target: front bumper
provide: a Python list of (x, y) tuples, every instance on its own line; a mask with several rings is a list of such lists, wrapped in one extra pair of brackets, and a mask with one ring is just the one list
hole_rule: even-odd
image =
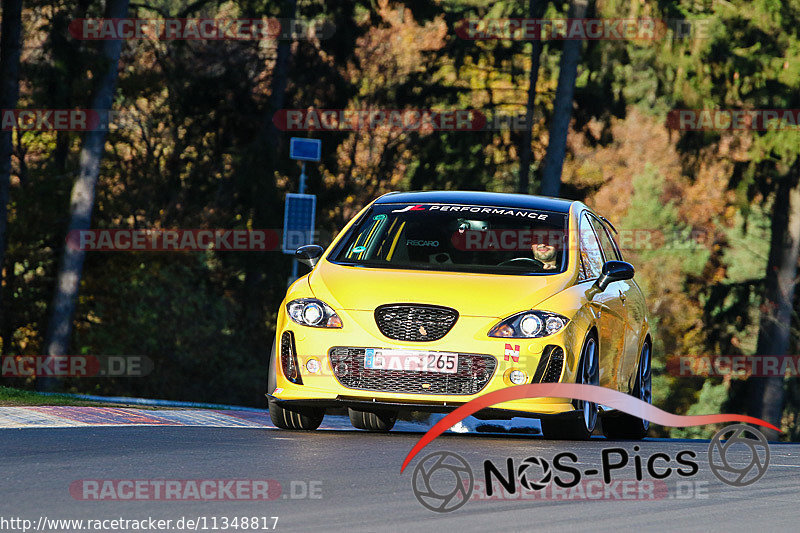
[[(344, 396), (333, 399), (310, 399), (286, 400), (267, 393), (268, 398), (275, 401), (283, 407), (311, 407), (327, 409), (344, 409), (349, 408), (365, 411), (383, 411), (441, 413), (449, 413), (464, 404), (443, 402), (437, 403), (424, 402), (420, 403), (384, 401), (372, 401)], [(582, 411), (577, 410), (570, 404), (566, 404), (560, 410), (542, 408), (530, 410), (537, 405), (519, 406), (512, 402), (505, 402), (491, 408), (486, 408), (478, 411), (470, 416), (483, 420), (497, 420), (510, 419), (514, 417), (535, 418), (558, 416), (568, 413), (578, 413), (582, 415)]]
[[(391, 340), (382, 335), (375, 324), (372, 311), (350, 311), (340, 314), (345, 325), (340, 329), (311, 328), (283, 321), (278, 330), (276, 353), (276, 387), (269, 395), (281, 404), (312, 405), (324, 407), (343, 407), (447, 412), (483, 394), (511, 386), (508, 374), (513, 370), (522, 370), (527, 376), (526, 383), (532, 383), (543, 358), (555, 347), (563, 349), (563, 363), (559, 381), (574, 382), (577, 358), (584, 335), (571, 323), (555, 335), (537, 339), (513, 339), (489, 338), (485, 333), (499, 321), (495, 318), (462, 316), (450, 332), (437, 342), (407, 342)], [(473, 394), (430, 394), (406, 391), (364, 390), (345, 386), (335, 374), (331, 364), (330, 353), (332, 347), (366, 347), (489, 355), (497, 361), (494, 370), (485, 387)], [(512, 416), (554, 415), (574, 410), (570, 398), (531, 398), (501, 403), (481, 413), (488, 418), (501, 418)], [(292, 332), (302, 385), (290, 382), (284, 374), (280, 360), (283, 334), (287, 330)], [(308, 371), (307, 364), (310, 359), (316, 359), (320, 364), (320, 370), (314, 373)]]

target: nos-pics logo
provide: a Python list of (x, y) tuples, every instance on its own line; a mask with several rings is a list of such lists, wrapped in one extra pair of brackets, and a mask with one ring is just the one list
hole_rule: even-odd
[[(721, 481), (734, 487), (743, 487), (758, 481), (766, 471), (771, 457), (767, 440), (759, 430), (744, 424), (728, 425), (715, 434), (708, 447), (708, 457), (711, 471)], [(425, 456), (415, 467), (412, 477), (412, 489), (418, 501), (429, 510), (442, 513), (453, 511), (463, 506), (472, 496), (475, 484), (474, 473), (465, 459), (459, 455), (448, 451), (438, 451)], [(529, 491), (538, 491), (547, 487), (554, 478), (553, 469), (548, 460), (538, 457), (528, 457), (515, 469), (519, 486)], [(611, 466), (621, 467), (622, 463)], [(686, 452), (695, 457), (694, 452)]]
[(738, 487), (746, 486), (756, 482), (763, 476), (767, 469), (770, 459), (770, 452), (767, 440), (761, 432), (745, 424), (736, 424), (725, 427), (715, 434), (710, 443), (708, 452), (710, 468), (717, 478), (727, 484)]

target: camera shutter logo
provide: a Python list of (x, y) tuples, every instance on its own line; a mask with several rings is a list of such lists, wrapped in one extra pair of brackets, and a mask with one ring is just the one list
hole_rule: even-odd
[[(528, 457), (518, 468), (518, 478), (521, 486), (529, 490), (542, 490), (549, 484), (552, 478), (552, 471), (548, 462), (542, 458), (536, 457)], [(532, 481), (533, 474), (529, 480), (529, 473), (532, 474), (535, 469), (531, 467), (536, 467), (541, 469), (542, 473), (536, 481)]]
[[(709, 445), (708, 454), (710, 467), (715, 476), (724, 483), (737, 487), (742, 487), (752, 484), (761, 478), (766, 471), (770, 460), (770, 452), (767, 440), (762, 433), (753, 427), (743, 424), (736, 424), (727, 426), (715, 434)], [(738, 451), (744, 451), (741, 458), (734, 456)], [(743, 447), (749, 448), (749, 452), (742, 450)]]
[(431, 453), (421, 460), (414, 469), (412, 480), (412, 488), (416, 498), (423, 506), (430, 510), (443, 513), (453, 511), (464, 505), (469, 499), (472, 494), (474, 486), (474, 475), (468, 463), (460, 456), (454, 453), (445, 451)]

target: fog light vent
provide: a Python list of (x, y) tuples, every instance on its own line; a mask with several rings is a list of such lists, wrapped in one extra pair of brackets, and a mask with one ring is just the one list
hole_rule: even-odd
[(303, 383), (299, 370), (299, 366), (296, 355), (296, 350), (293, 335), (291, 331), (285, 331), (281, 337), (281, 344), (280, 348), (281, 360), (281, 364), (284, 376), (293, 383), (302, 385)]

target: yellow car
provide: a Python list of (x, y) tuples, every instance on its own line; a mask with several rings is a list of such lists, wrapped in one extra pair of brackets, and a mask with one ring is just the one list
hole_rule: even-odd
[[(517, 194), (447, 191), (388, 193), (368, 205), (348, 224), (326, 251), (315, 245), (299, 248), (295, 256), (313, 269), (290, 286), (279, 312), (268, 377), (269, 410), (274, 424), (283, 429), (309, 430), (318, 428), (327, 408), (347, 408), (354, 427), (374, 431), (390, 431), (400, 411), (446, 412), (484, 393), (519, 384), (549, 382), (599, 384), (651, 402), (651, 341), (644, 298), (633, 278), (634, 268), (623, 260), (610, 223), (580, 202)], [(562, 398), (532, 398), (502, 403), (476, 414), (479, 418), (506, 419), (517, 416), (539, 418), (546, 438), (586, 439), (591, 435), (600, 414), (605, 435), (616, 438), (643, 438), (649, 422), (590, 403)]]

